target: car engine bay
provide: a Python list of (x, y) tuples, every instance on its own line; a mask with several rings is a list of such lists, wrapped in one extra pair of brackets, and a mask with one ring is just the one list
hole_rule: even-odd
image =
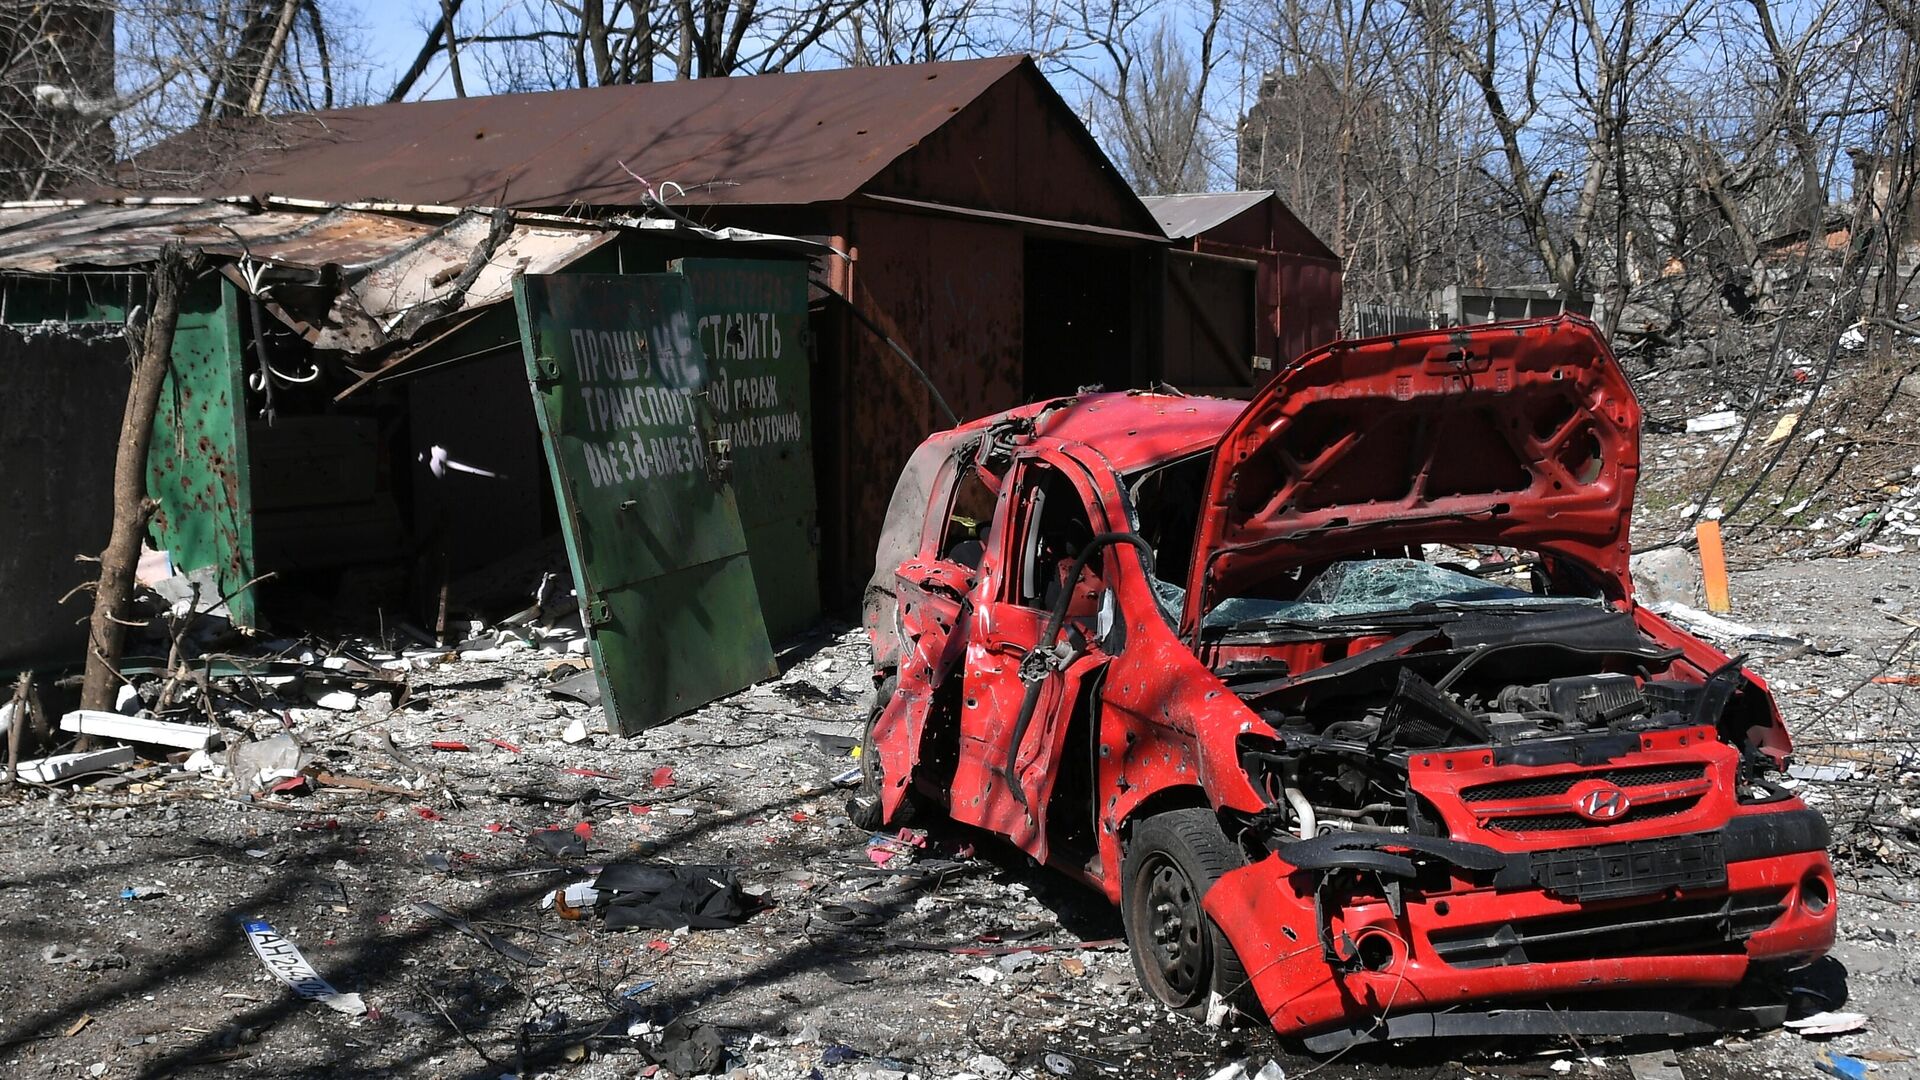
[(1512, 592), (1465, 602), (1421, 600), (1371, 613), (1340, 613), (1321, 622), (1266, 614), (1203, 631), (1202, 658), (1275, 733), (1241, 737), (1241, 763), (1272, 808), (1271, 822), (1283, 839), (1344, 831), (1446, 836), (1440, 817), (1410, 783), (1411, 760), (1421, 753), (1485, 747), (1490, 765), (1595, 767), (1636, 752), (1650, 733), (1704, 729), (1739, 752), (1740, 798), (1761, 801), (1776, 791), (1763, 777), (1772, 763), (1754, 745), (1749, 729), (1772, 722), (1764, 694), (1744, 676), (1738, 659), (1703, 673), (1643, 632), (1629, 613), (1596, 601)]

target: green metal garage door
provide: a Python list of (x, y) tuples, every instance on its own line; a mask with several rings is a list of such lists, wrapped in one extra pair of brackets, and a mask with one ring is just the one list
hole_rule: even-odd
[(710, 379), (686, 278), (676, 274), (526, 276), (516, 279), (515, 295), (535, 402), (561, 514), (569, 557), (588, 628), (610, 729), (625, 734), (640, 731), (778, 672), (761, 613), (727, 456), (714, 450), (719, 428), (706, 392)]
[(807, 264), (799, 261), (683, 259), (669, 265), (690, 280), (700, 341), (711, 375), (709, 396), (735, 465), (733, 475), (763, 614), (771, 637), (777, 642), (805, 630), (820, 617), (817, 515), (810, 416)]

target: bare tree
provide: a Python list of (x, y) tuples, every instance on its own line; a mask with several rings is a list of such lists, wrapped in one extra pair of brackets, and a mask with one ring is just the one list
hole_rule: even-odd
[(830, 55), (849, 66), (874, 66), (938, 61), (1001, 52), (995, 32), (1004, 15), (986, 0), (875, 0), (858, 5), (823, 44)]
[[(1507, 189), (1510, 209), (1526, 233), (1550, 281), (1570, 292), (1591, 285), (1589, 254), (1599, 228), (1603, 193), (1624, 188), (1627, 131), (1643, 76), (1666, 59), (1692, 26), (1697, 0), (1680, 0), (1660, 8), (1640, 0), (1621, 0), (1606, 8), (1594, 0), (1558, 0), (1544, 5), (1483, 0), (1453, 8), (1436, 0), (1421, 0), (1419, 11), (1434, 43), (1453, 57), (1477, 91), (1498, 139), (1503, 171), (1496, 179)], [(1624, 257), (1623, 219), (1616, 215), (1611, 246), (1617, 260)]]
[(114, 107), (114, 8), (106, 3), (78, 0), (68, 3), (11, 4), (0, 10), (0, 198), (36, 197), (76, 177), (94, 173), (112, 158), (112, 137), (109, 123)]
[[(481, 73), (489, 92), (510, 92), (775, 72), (796, 68), (815, 56), (838, 56), (845, 62), (897, 62), (918, 57), (898, 53), (899, 37), (886, 38), (887, 52), (867, 52), (864, 59), (848, 52), (844, 28), (857, 17), (872, 28), (878, 15), (903, 10), (898, 7), (865, 5), (856, 0), (795, 0), (789, 3), (764, 3), (757, 0), (551, 0), (503, 9), (483, 22), (467, 17), (459, 0), (442, 0), (440, 14), (425, 31), (421, 49), (386, 97), (395, 101), (437, 90), (440, 83), (426, 78), (436, 62), (443, 62), (457, 94), (464, 94), (467, 69)], [(948, 16), (927, 8), (920, 47), (959, 49), (953, 40), (970, 25), (970, 6)], [(872, 48), (870, 33), (853, 44), (853, 53)], [(897, 19), (886, 23), (890, 35), (902, 25)]]
[(1516, 244), (1498, 189), (1479, 166), (1496, 148), (1457, 65), (1445, 52), (1427, 47), (1422, 24), (1404, 6), (1372, 0), (1278, 0), (1245, 16), (1253, 54), (1266, 72), (1239, 130), (1239, 185), (1277, 190), (1299, 216), (1345, 259), (1346, 293), (1358, 301), (1424, 308), (1429, 292), (1443, 285), (1532, 276), (1532, 256)]
[(44, 197), (72, 184), (109, 182), (112, 163), (189, 127), (210, 120), (251, 118), (360, 101), (364, 60), (342, 64), (329, 0), (71, 0), (0, 6), (0, 191), (9, 197)]
[(1205, 189), (1209, 170), (1207, 101), (1225, 9), (1224, 0), (1188, 6), (1140, 0), (1107, 0), (1061, 11), (1052, 30), (1063, 40), (1079, 43), (1059, 54), (1059, 68), (1085, 88), (1092, 124), (1131, 181), (1145, 195)]

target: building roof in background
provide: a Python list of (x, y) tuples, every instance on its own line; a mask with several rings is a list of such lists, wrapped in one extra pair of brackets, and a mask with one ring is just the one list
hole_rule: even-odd
[[(177, 242), (216, 258), (231, 281), (267, 301), (266, 308), (319, 348), (363, 352), (408, 339), (428, 322), (508, 299), (514, 274), (559, 271), (628, 228), (679, 232), (714, 240), (752, 241), (795, 253), (825, 250), (803, 241), (736, 230), (708, 230), (665, 219), (602, 221), (486, 208), (369, 204), (341, 205), (285, 200), (166, 198), (87, 202), (66, 200), (0, 204), (0, 272), (37, 274), (138, 268), (151, 263), (164, 245)], [(328, 303), (301, 316), (280, 300), (315, 284), (324, 286)], [(275, 293), (278, 284), (297, 288)]]
[(380, 200), (466, 205), (560, 208), (577, 205), (640, 205), (648, 185), (687, 205), (795, 205), (844, 200), (1008, 74), (1033, 64), (1023, 56), (991, 59), (658, 83), (391, 104), (293, 115), (241, 124), (221, 124), (180, 135), (137, 157), (122, 178), (132, 188), (215, 195), (294, 196), (340, 203)]
[(1213, 193), (1191, 193), (1157, 196), (1144, 196), (1142, 200), (1170, 239), (1180, 240), (1194, 238), (1277, 195), (1269, 190)]

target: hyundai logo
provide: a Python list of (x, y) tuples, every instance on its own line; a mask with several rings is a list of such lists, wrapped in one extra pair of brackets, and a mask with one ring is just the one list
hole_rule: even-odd
[(1612, 784), (1601, 781), (1596, 781), (1578, 786), (1573, 793), (1573, 810), (1582, 817), (1594, 821), (1610, 821), (1622, 817), (1632, 805), (1628, 794)]

